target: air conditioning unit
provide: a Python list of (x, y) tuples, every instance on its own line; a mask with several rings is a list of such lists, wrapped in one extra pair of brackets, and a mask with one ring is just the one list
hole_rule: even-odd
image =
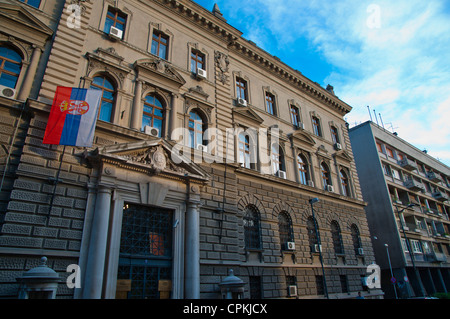
[(206, 79), (207, 75), (207, 72), (204, 70), (200, 68), (197, 68), (197, 73), (196, 75), (198, 79)]
[(287, 250), (291, 250), (291, 251), (295, 250), (295, 242), (287, 242), (286, 245)]
[(342, 145), (340, 143), (336, 143), (335, 145), (335, 149), (339, 151), (340, 150), (342, 150)]
[(246, 107), (247, 105), (247, 101), (245, 99), (239, 98), (237, 100), (237, 105), (240, 106)]
[(11, 99), (14, 99), (16, 94), (16, 90), (12, 88), (0, 85), (0, 96), (3, 97)]
[(288, 286), (288, 293), (289, 297), (293, 297), (297, 296), (297, 286), (293, 285), (289, 285), (291, 286)]
[(307, 182), (308, 186), (313, 187), (314, 187), (314, 182), (312, 180), (308, 180)]
[(312, 251), (313, 253), (317, 253), (322, 252), (322, 246), (318, 244), (316, 244), (312, 246)]
[(123, 31), (115, 27), (111, 26), (109, 33), (110, 36), (116, 39), (120, 39), (121, 40), (123, 35)]
[(159, 137), (159, 129), (154, 127), (148, 126), (148, 125), (144, 127), (144, 133), (148, 135), (154, 136), (155, 137)]
[(284, 171), (278, 170), (277, 172), (277, 176), (281, 178), (286, 179), (286, 172)]
[(363, 248), (358, 248), (358, 255), (362, 256), (363, 254), (364, 256), (364, 252)]
[(334, 187), (331, 185), (326, 185), (326, 190), (330, 192), (334, 192)]
[(207, 152), (207, 146), (200, 144), (199, 143), (196, 147), (196, 149), (201, 151), (203, 152)]

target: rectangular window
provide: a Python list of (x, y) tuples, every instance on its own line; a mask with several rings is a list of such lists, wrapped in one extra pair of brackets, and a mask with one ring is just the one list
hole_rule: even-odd
[(331, 128), (331, 132), (332, 140), (334, 144), (339, 143), (339, 141), (338, 132), (336, 127), (332, 126)]
[(196, 74), (198, 68), (205, 70), (205, 55), (200, 52), (196, 50), (192, 50), (191, 55), (191, 72)]
[(122, 39), (123, 37), (123, 32), (125, 31), (125, 27), (127, 18), (127, 15), (123, 13), (119, 10), (115, 8), (110, 7), (108, 10), (106, 19), (105, 21), (104, 32), (110, 34), (111, 28), (112, 27), (113, 27), (122, 31)]
[(299, 109), (295, 106), (291, 105), (291, 116), (292, 124), (297, 127), (299, 127), (301, 122), (300, 119), (300, 114)]
[(422, 253), (422, 249), (419, 241), (417, 240), (413, 240), (409, 241), (411, 242), (412, 249), (414, 253)]
[(377, 145), (378, 152), (383, 153), (382, 145), (378, 142), (376, 142), (376, 147)]
[(168, 45), (169, 40), (168, 36), (167, 36), (162, 33), (158, 31), (155, 31), (152, 38), (151, 53), (163, 59), (167, 59)]
[(277, 116), (276, 112), (275, 103), (275, 98), (272, 94), (268, 93), (267, 92), (265, 97), (266, 105), (266, 110), (269, 114)]
[(313, 131), (315, 135), (320, 137), (322, 136), (320, 124), (320, 121), (317, 117), (313, 117), (312, 119), (313, 127)]
[(399, 171), (395, 169), (392, 169), (392, 176), (396, 179), (401, 180), (401, 177)]
[(388, 156), (392, 158), (394, 158), (394, 154), (393, 150), (387, 147), (386, 146), (386, 151)]
[(390, 176), (392, 175), (391, 170), (389, 166), (385, 164), (382, 164), (383, 170), (385, 175)]
[(250, 141), (249, 136), (241, 133), (240, 135), (239, 133), (239, 162), (243, 167), (247, 168), (251, 168), (250, 151)]
[(243, 99), (247, 101), (248, 101), (247, 96), (247, 82), (244, 80), (240, 78), (236, 78), (236, 97), (239, 98)]

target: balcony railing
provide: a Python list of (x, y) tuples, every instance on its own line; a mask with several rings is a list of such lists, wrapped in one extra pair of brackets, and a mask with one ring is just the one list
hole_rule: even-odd
[[(424, 253), (419, 253), (415, 252), (414, 254), (414, 258), (416, 262), (429, 262), (433, 263), (442, 262), (447, 262), (448, 259), (446, 255), (442, 253), (435, 253), (435, 252), (423, 254)], [(405, 256), (407, 261), (409, 262), (410, 260), (410, 256), (409, 252), (405, 252)]]
[(410, 190), (413, 191), (420, 191), (424, 189), (424, 188), (423, 184), (413, 179), (409, 179), (404, 181), (404, 186)]
[(441, 191), (435, 191), (437, 192), (433, 192), (432, 195), (436, 200), (441, 201), (445, 201), (449, 200), (449, 196), (445, 193)]
[(447, 261), (447, 257), (445, 254), (441, 253), (438, 253), (434, 252), (432, 253), (426, 254), (424, 259), (426, 260), (424, 261), (435, 262), (445, 262)]
[(426, 174), (428, 179), (432, 181), (438, 183), (436, 182), (441, 182), (443, 181), (441, 177), (437, 174), (434, 172), (427, 172)]
[(406, 170), (411, 171), (418, 169), (418, 168), (417, 164), (413, 161), (410, 160), (406, 158), (403, 159), (399, 161), (398, 162), (399, 165)]

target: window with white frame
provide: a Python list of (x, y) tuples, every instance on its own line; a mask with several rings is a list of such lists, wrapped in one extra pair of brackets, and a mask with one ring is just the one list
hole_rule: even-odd
[(412, 240), (410, 240), (411, 246), (411, 250), (412, 248), (413, 253), (419, 253), (419, 254), (423, 253), (422, 250), (422, 248), (419, 240), (410, 239)]

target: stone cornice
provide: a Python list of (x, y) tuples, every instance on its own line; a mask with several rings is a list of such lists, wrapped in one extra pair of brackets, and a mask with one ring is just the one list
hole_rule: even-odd
[(326, 105), (343, 116), (350, 112), (352, 107), (341, 100), (331, 92), (322, 87), (317, 83), (309, 79), (293, 68), (280, 61), (280, 59), (268, 53), (251, 42), (242, 37), (243, 33), (231, 26), (222, 18), (218, 17), (211, 12), (189, 0), (153, 0), (168, 9), (197, 25), (226, 42), (228, 49), (238, 54), (245, 59), (270, 72), (275, 76)]
[[(153, 0), (156, 2), (182, 17), (198, 25), (220, 38), (222, 38), (226, 41), (233, 41), (244, 34), (227, 23), (226, 23), (225, 19), (216, 16), (211, 12), (190, 0)], [(141, 0), (144, 4), (146, 2)]]
[(312, 81), (303, 75), (297, 70), (292, 69), (291, 67), (280, 61), (280, 59), (271, 55), (244, 38), (241, 38), (229, 43), (228, 49), (232, 50), (244, 58), (272, 73), (273, 75), (286, 82), (325, 104), (330, 106), (334, 110), (344, 115), (350, 112), (352, 107), (338, 98), (337, 96), (323, 88), (317, 83)]

